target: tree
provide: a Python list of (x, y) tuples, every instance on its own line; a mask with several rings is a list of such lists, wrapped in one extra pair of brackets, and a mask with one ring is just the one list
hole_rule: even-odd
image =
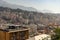
[(60, 40), (60, 28), (57, 28), (54, 30), (55, 34), (56, 35), (54, 35), (52, 40)]

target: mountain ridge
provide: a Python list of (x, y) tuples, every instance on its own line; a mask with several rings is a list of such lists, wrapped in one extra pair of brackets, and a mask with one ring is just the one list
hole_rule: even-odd
[(0, 0), (0, 6), (7, 7), (14, 9), (18, 9), (17, 8), (24, 10), (31, 11), (37, 11), (35, 8), (31, 7), (27, 7), (19, 5), (13, 4), (11, 4), (2, 0)]

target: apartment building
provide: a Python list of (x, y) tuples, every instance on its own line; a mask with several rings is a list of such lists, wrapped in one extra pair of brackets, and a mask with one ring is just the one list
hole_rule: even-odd
[(29, 38), (29, 29), (25, 27), (22, 27), (18, 25), (10, 25), (0, 28), (0, 40), (25, 40)]

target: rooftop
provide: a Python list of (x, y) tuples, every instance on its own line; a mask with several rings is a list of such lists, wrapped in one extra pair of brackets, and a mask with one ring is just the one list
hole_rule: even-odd
[(26, 40), (40, 40), (38, 39), (43, 40), (45, 38), (50, 38), (51, 40), (51, 36), (47, 34), (39, 34), (41, 35), (37, 35), (33, 37), (28, 37), (30, 38)]
[(11, 25), (2, 25), (0, 28), (0, 30), (5, 31), (10, 33), (11, 32), (22, 31), (28, 30), (28, 28), (20, 25), (9, 24)]

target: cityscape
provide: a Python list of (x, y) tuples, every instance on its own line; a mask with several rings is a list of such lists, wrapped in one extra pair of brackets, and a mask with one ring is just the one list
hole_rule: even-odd
[(0, 0), (0, 40), (60, 40), (60, 4), (59, 6), (60, 0)]

